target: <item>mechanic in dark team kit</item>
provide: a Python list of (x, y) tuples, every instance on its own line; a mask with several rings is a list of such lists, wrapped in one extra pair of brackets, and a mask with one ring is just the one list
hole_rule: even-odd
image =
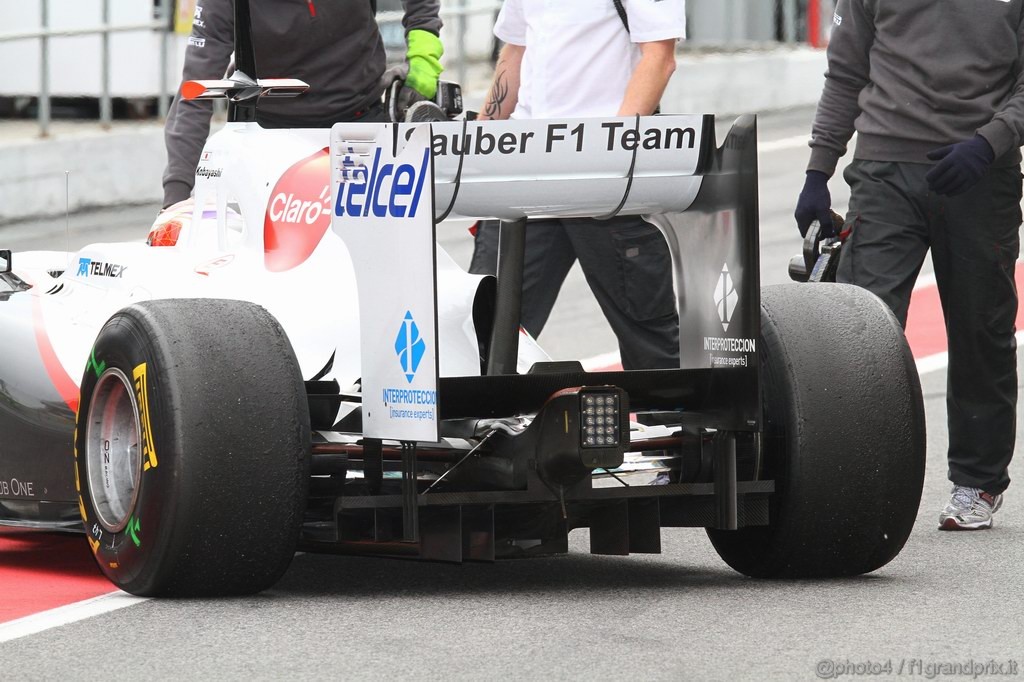
[[(482, 120), (650, 115), (655, 111), (675, 66), (675, 43), (685, 36), (685, 0), (623, 0), (618, 8), (615, 0), (505, 0), (493, 32), (505, 42), (481, 116)], [(559, 219), (531, 221), (527, 227), (521, 324), (535, 338), (543, 329), (567, 274), (577, 258), (593, 292), (618, 339), (623, 367), (627, 369), (671, 368), (679, 365), (678, 327), (669, 251), (661, 232), (638, 216), (624, 216), (605, 221), (593, 219)], [(489, 220), (479, 224), (471, 272), (495, 273), (499, 225)]]
[[(374, 0), (252, 0), (251, 23), (260, 77), (299, 78), (311, 87), (301, 97), (261, 100), (257, 121), (264, 127), (329, 127), (339, 121), (383, 121), (387, 118), (380, 101), (386, 84), (382, 80), (386, 65), (385, 48), (374, 16)], [(209, 132), (212, 102), (183, 100), (178, 93), (170, 108), (164, 131), (169, 161), (163, 179), (165, 208), (190, 197), (196, 168)], [(233, 0), (199, 0), (195, 9), (192, 35), (188, 40), (182, 80), (223, 78), (233, 50)], [(438, 36), (442, 24), (439, 15), (440, 0), (404, 0), (408, 72), (404, 85), (422, 98), (432, 98), (436, 91), (443, 48)]]
[(930, 247), (947, 329), (949, 354), (947, 399), (949, 438), (948, 464), (953, 493), (938, 522), (941, 529), (989, 529), (1009, 482), (1008, 469), (1015, 447), (1017, 390), (1015, 323), (1018, 301), (1014, 278), (1021, 220), (1021, 146), (1024, 134), (1024, 1), (1016, 0), (839, 0), (828, 55), (826, 82), (814, 122), (806, 181), (795, 214), (802, 235), (815, 218), (831, 227), (828, 182), (855, 129), (859, 135), (853, 161), (843, 175), (853, 191), (847, 221), (853, 230), (842, 252), (837, 280), (863, 286), (882, 298), (905, 326), (913, 285)]

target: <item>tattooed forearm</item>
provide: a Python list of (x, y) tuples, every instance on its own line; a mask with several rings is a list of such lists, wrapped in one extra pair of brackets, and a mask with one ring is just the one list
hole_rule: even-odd
[(494, 83), (488, 97), (484, 110), (485, 115), (489, 118), (494, 119), (502, 118), (502, 105), (506, 100), (508, 96), (509, 88), (505, 78), (505, 71), (499, 71), (495, 77)]
[(521, 75), (521, 67), (526, 47), (507, 43), (502, 49), (500, 57), (496, 66), (496, 71), (492, 86), (488, 92), (483, 108), (479, 115), (480, 120), (502, 120), (510, 118), (517, 109), (518, 105)]

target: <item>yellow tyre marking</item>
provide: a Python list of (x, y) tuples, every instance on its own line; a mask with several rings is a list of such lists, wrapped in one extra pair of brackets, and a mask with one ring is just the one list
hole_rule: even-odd
[(146, 378), (147, 364), (143, 363), (134, 368), (133, 377), (137, 400), (140, 412), (142, 449), (143, 465), (144, 471), (157, 467), (158, 463), (155, 447), (152, 436), (151, 421), (148, 403), (148, 390)]

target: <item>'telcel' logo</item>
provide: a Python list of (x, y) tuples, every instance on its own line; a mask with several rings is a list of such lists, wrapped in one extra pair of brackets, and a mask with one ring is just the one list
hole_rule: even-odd
[(429, 172), (430, 149), (425, 149), (419, 167), (406, 163), (389, 162), (381, 163), (382, 151), (377, 147), (370, 168), (347, 155), (342, 158), (342, 170), (334, 212), (336, 216), (391, 218), (412, 218), (416, 216), (426, 177)]
[(400, 327), (395, 343), (395, 350), (403, 371), (409, 383), (413, 381), (416, 372), (425, 352), (426, 345), (413, 318), (411, 311), (407, 311)]
[(716, 309), (719, 315), (724, 331), (727, 331), (738, 301), (738, 296), (732, 279), (729, 273), (727, 264), (723, 264), (722, 271), (717, 283), (715, 291), (715, 299)]

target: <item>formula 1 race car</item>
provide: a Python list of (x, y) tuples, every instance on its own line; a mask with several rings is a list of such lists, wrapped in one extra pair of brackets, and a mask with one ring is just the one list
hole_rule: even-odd
[[(83, 529), (101, 570), (120, 588), (139, 595), (218, 595), (260, 592), (281, 578), (296, 550), (406, 557), (455, 562), (566, 552), (570, 530), (588, 527), (594, 554), (659, 553), (661, 527), (705, 527), (720, 556), (738, 572), (755, 577), (830, 577), (872, 572), (898, 555), (912, 529), (924, 480), (924, 412), (916, 369), (899, 325), (883, 303), (862, 289), (834, 284), (759, 286), (756, 121), (742, 116), (719, 147), (712, 115), (540, 121), (338, 124), (331, 130), (264, 130), (252, 120), (259, 98), (302, 88), (294, 81), (260, 81), (244, 29), (235, 44), (239, 73), (228, 81), (191, 83), (191, 96), (228, 96), (230, 122), (205, 145), (191, 206), (157, 225), (147, 243), (93, 244), (76, 253), (0, 254), (0, 523), (49, 529)], [(586, 372), (578, 362), (552, 362), (518, 324), (525, 219), (540, 216), (610, 216), (642, 214), (663, 232), (672, 254), (680, 321), (679, 369)], [(450, 215), (502, 219), (499, 278), (467, 275), (435, 243), (435, 226)], [(236, 0), (239, 26), (247, 26), (248, 2)]]

